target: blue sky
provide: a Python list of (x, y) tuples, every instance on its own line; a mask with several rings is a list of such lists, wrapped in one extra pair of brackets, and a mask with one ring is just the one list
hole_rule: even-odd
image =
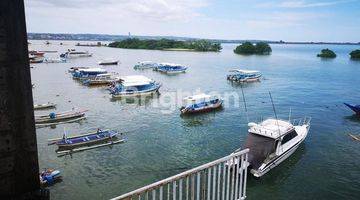
[(208, 0), (94, 0), (68, 0), (64, 1), (52, 0), (25, 0), (27, 26), (28, 32), (73, 33), (91, 33), (120, 34), (125, 35), (129, 32), (134, 35), (147, 35), (180, 36), (219, 39), (259, 39), (293, 41), (299, 41), (360, 42), (360, 0), (323, 0), (319, 1), (309, 0), (276, 0), (272, 1), (248, 0), (228, 0), (224, 1)]

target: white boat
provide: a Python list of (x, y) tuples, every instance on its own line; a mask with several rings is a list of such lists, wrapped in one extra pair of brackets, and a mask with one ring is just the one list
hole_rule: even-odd
[(161, 84), (156, 82), (153, 80), (141, 75), (135, 75), (133, 76), (129, 76), (121, 77), (120, 79), (120, 83), (115, 84), (111, 86), (110, 87), (109, 89), (111, 94), (113, 98), (126, 97), (143, 96), (147, 95), (151, 95), (157, 92), (158, 92), (159, 88), (160, 88)]
[(141, 61), (143, 62), (138, 62), (134, 67), (134, 69), (147, 69), (154, 68), (158, 66), (158, 63), (150, 61)]
[(97, 63), (100, 65), (118, 65), (119, 61), (120, 60), (112, 59), (108, 59), (106, 60), (102, 60)]
[(157, 71), (169, 74), (173, 74), (182, 73), (186, 72), (187, 68), (187, 67), (180, 64), (168, 63), (160, 63), (156, 68), (155, 66), (154, 70)]
[(72, 50), (68, 50), (68, 52), (61, 54), (60, 57), (65, 58), (73, 58), (86, 57), (90, 57), (93, 55), (87, 51), (80, 51)]
[(120, 77), (116, 76), (114, 76), (114, 74), (107, 73), (105, 74), (99, 74), (94, 77), (93, 77), (83, 80), (83, 84), (86, 85), (90, 86), (99, 85), (107, 85), (114, 82), (118, 82), (120, 81)]
[[(299, 146), (305, 139), (310, 128), (310, 118), (305, 118), (291, 124), (289, 121), (273, 119), (268, 119), (259, 123), (249, 123), (249, 133), (243, 148), (250, 148), (248, 160), (250, 171), (255, 177), (260, 177), (267, 173), (270, 170), (278, 165), (294, 153)], [(232, 161), (227, 166), (234, 164)], [(238, 164), (238, 160), (235, 160), (235, 164)]]
[(34, 104), (34, 110), (47, 109), (51, 108), (55, 108), (56, 106), (56, 104), (54, 103), (47, 102), (49, 103), (41, 104)]
[(187, 114), (203, 112), (207, 112), (221, 107), (223, 102), (222, 100), (217, 97), (209, 95), (202, 93), (203, 94), (199, 94), (192, 96), (187, 97), (183, 99), (183, 107), (181, 107), (180, 112), (181, 110), (181, 114)]
[(230, 73), (227, 77), (228, 80), (238, 82), (250, 82), (259, 81), (262, 75), (259, 71), (253, 70), (247, 70), (237, 69), (233, 69), (229, 71)]
[(45, 58), (44, 61), (44, 63), (65, 63), (66, 61), (66, 59), (64, 58), (58, 58), (60, 59), (54, 58)]

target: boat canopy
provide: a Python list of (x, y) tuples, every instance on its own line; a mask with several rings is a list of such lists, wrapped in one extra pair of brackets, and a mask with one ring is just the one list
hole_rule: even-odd
[(98, 72), (103, 73), (107, 73), (107, 70), (106, 69), (98, 68), (84, 68), (80, 69), (79, 67), (78, 71), (80, 72), (87, 73)]
[(218, 99), (217, 97), (205, 94), (206, 93), (203, 93), (199, 94), (187, 97), (183, 99), (183, 104), (187, 106), (190, 105), (206, 102), (210, 102), (212, 100)]
[(253, 123), (249, 123), (250, 129), (249, 127), (249, 132), (252, 133), (266, 137), (276, 139), (284, 135), (294, 129), (294, 127), (290, 122), (281, 120), (271, 119), (267, 119), (259, 124)]
[(245, 144), (243, 148), (245, 149), (248, 148), (250, 149), (248, 157), (248, 161), (253, 169), (258, 169), (264, 161), (270, 154), (275, 152), (276, 148), (276, 140), (272, 138), (266, 137), (252, 133), (250, 132), (248, 136), (247, 137)]
[(232, 69), (228, 71), (231, 72), (235, 73), (248, 74), (255, 74), (260, 73), (260, 71), (252, 70), (248, 70), (236, 69)]
[(142, 85), (146, 85), (150, 84), (154, 82), (153, 80), (141, 75), (135, 75), (131, 76), (125, 76), (120, 78), (120, 79), (122, 82), (121, 84), (125, 87), (138, 86)]

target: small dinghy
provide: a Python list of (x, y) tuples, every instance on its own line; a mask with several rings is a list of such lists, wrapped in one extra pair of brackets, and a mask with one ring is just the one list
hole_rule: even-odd
[(360, 116), (360, 105), (352, 105), (345, 103), (344, 104), (356, 113), (356, 115)]
[(34, 106), (34, 110), (38, 110), (45, 109), (55, 108), (57, 106), (55, 105), (57, 104), (53, 103), (47, 102), (49, 103), (41, 104), (35, 104)]
[(40, 180), (40, 184), (43, 186), (47, 186), (51, 185), (55, 183), (61, 179), (60, 172), (59, 170), (51, 169), (45, 169), (39, 174)]
[(102, 65), (118, 65), (119, 61), (120, 60), (111, 59), (107, 59), (109, 60), (103, 60), (99, 61), (99, 63), (97, 64)]
[(38, 125), (36, 126), (41, 125), (39, 126), (48, 124), (51, 125), (61, 122), (65, 122), (72, 121), (79, 118), (84, 118), (85, 116), (85, 112), (88, 110), (78, 110), (74, 109), (69, 111), (59, 113), (55, 113), (53, 112), (46, 115), (36, 115), (35, 118), (35, 124)]
[(73, 149), (85, 146), (90, 146), (101, 143), (104, 143), (114, 139), (119, 134), (117, 131), (111, 130), (101, 130), (99, 129), (95, 132), (71, 137), (67, 137), (67, 135), (65, 131), (63, 137), (64, 138), (52, 140), (52, 144), (56, 144), (59, 148), (59, 150), (72, 149)]
[(180, 108), (181, 114), (188, 114), (204, 112), (208, 112), (219, 108), (222, 107), (223, 102), (221, 99), (205, 94), (197, 94), (199, 95), (190, 96), (183, 99), (183, 102), (184, 106)]

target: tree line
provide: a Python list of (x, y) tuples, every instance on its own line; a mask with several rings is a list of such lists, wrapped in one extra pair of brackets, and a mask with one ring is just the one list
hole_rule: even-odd
[(117, 41), (113, 42), (108, 45), (110, 47), (122, 48), (131, 49), (146, 49), (155, 50), (178, 49), (185, 49), (197, 51), (213, 51), (217, 52), (221, 50), (222, 48), (220, 43), (212, 42), (205, 40), (184, 41), (180, 41), (168, 39), (152, 40), (142, 40), (135, 38), (130, 38), (125, 40)]

